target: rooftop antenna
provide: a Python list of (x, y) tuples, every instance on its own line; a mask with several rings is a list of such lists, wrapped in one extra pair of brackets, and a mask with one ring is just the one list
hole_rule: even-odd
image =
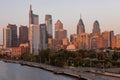
[(30, 10), (32, 10), (32, 5), (30, 3)]

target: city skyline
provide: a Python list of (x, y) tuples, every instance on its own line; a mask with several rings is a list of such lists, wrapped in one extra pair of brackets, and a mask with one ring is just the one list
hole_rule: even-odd
[[(93, 0), (89, 2), (90, 1), (85, 0), (73, 1), (72, 0), (68, 2), (69, 1), (62, 1), (64, 0), (59, 1), (55, 1), (55, 0), (49, 2), (48, 0), (42, 1), (36, 1), (36, 2), (32, 0), (28, 1), (23, 1), (25, 0), (20, 1), (16, 1), (15, 0), (11, 1), (1, 1), (1, 8), (5, 7), (3, 8), (5, 9), (1, 9), (1, 16), (0, 14), (1, 19), (0, 28), (1, 32), (0, 39), (0, 43), (2, 43), (2, 28), (6, 26), (8, 23), (15, 24), (18, 26), (23, 25), (27, 25), (27, 27), (29, 22), (28, 17), (29, 17), (28, 15), (29, 5), (31, 4), (33, 5), (33, 9), (35, 13), (39, 15), (40, 24), (43, 23), (44, 23), (44, 19), (46, 14), (51, 14), (53, 18), (53, 27), (54, 29), (54, 25), (57, 20), (60, 19), (64, 25), (64, 28), (67, 29), (68, 33), (68, 38), (70, 34), (75, 33), (76, 33), (77, 24), (80, 18), (80, 12), (82, 15), (82, 19), (84, 23), (86, 32), (89, 33), (91, 33), (92, 32), (93, 24), (95, 20), (99, 20), (98, 21), (100, 25), (101, 32), (105, 31), (106, 30), (114, 30), (115, 32), (115, 34), (119, 34), (119, 27), (120, 25), (119, 20), (120, 22), (119, 16), (120, 12), (118, 11), (119, 3), (120, 1), (106, 0), (107, 1), (100, 0), (102, 1), (97, 1)], [(12, 6), (14, 1), (14, 3), (17, 3), (13, 6)], [(2, 4), (6, 4), (8, 6), (6, 6)], [(47, 3), (46, 4), (46, 5), (43, 4)], [(60, 3), (62, 4), (59, 4)], [(61, 6), (62, 5), (64, 6)], [(14, 7), (15, 6), (17, 7)], [(54, 33), (54, 30), (53, 31)]]

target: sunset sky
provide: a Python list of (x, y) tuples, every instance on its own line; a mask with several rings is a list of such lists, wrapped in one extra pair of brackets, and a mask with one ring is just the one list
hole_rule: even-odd
[(11, 24), (15, 24), (19, 27), (21, 25), (27, 25), (28, 27), (29, 17), (29, 8), (30, 4), (32, 4), (33, 10), (34, 13), (39, 15), (40, 24), (43, 23), (44, 23), (45, 14), (51, 14), (53, 19), (53, 28), (55, 23), (59, 18), (63, 24), (65, 29), (67, 29), (68, 33), (68, 38), (70, 34), (75, 33), (76, 33), (77, 24), (80, 18), (80, 14), (82, 15), (83, 23), (84, 21), (86, 31), (87, 33), (91, 33), (92, 32), (93, 22), (96, 20), (98, 20), (100, 24), (101, 31), (110, 30), (114, 30), (115, 34), (120, 34), (120, 0), (0, 0), (0, 42), (2, 45), (2, 37), (3, 33), (2, 29), (9, 23)]

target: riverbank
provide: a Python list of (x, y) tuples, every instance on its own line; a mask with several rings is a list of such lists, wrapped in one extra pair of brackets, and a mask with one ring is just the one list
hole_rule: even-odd
[(21, 64), (23, 66), (28, 66), (42, 69), (48, 71), (53, 72), (55, 74), (65, 75), (74, 77), (79, 79), (80, 80), (97, 80), (92, 77), (87, 76), (86, 78), (86, 75), (82, 74), (86, 71), (88, 71), (90, 73), (102, 75), (107, 76), (113, 77), (120, 78), (120, 75), (119, 74), (115, 74), (106, 72), (103, 72), (99, 70), (90, 69), (92, 70), (88, 69), (83, 68), (85, 69), (79, 68), (73, 68), (75, 67), (71, 68), (62, 68), (54, 66), (44, 64), (32, 62), (21, 61), (7, 60), (2, 60), (5, 62), (12, 63)]
[(120, 78), (120, 74), (117, 74), (105, 72), (97, 70), (88, 70), (90, 71), (86, 71), (91, 73), (98, 74), (108, 76), (116, 77)]
[(57, 67), (44, 64), (31, 62), (21, 61), (7, 60), (1, 60), (8, 63), (12, 63), (21, 64), (23, 66), (28, 66), (42, 69), (48, 71), (53, 72), (55, 74), (65, 75), (77, 78), (80, 80), (93, 80), (91, 79), (86, 77), (74, 72), (67, 70), (66, 70), (62, 68)]

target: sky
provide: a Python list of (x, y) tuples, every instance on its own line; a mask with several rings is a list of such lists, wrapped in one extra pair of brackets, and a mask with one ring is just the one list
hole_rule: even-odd
[(33, 13), (38, 14), (39, 16), (39, 23), (41, 24), (45, 22), (45, 16), (46, 14), (50, 14), (52, 15), (53, 23), (53, 28), (54, 26), (54, 25), (58, 19), (63, 23), (63, 27), (68, 31), (68, 38), (70, 34), (76, 33), (77, 24), (80, 18), (80, 13), (82, 16), (82, 17), (85, 27), (87, 33), (91, 33), (92, 32), (93, 24), (95, 20), (98, 20), (102, 32), (105, 31), (114, 30), (115, 34), (120, 34), (120, 0), (0, 0), (0, 44), (4, 43), (3, 42), (3, 27), (7, 26), (9, 22), (11, 24), (15, 24), (19, 27), (21, 25), (27, 25), (28, 27), (29, 19), (29, 10), (30, 4), (32, 5)]

